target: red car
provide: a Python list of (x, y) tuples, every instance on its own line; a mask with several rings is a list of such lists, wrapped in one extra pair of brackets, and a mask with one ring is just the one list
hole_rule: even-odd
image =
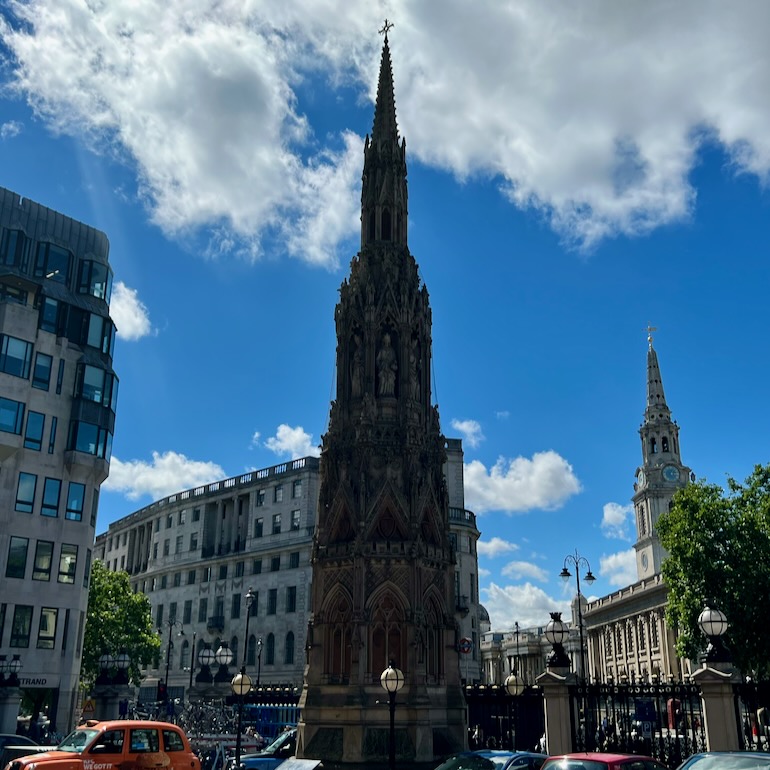
[(646, 756), (592, 752), (582, 752), (551, 756), (544, 763), (541, 770), (668, 770), (665, 766), (656, 760)]

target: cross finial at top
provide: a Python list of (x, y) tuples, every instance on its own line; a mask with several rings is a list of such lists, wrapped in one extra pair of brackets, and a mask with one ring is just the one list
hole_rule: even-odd
[(394, 24), (389, 22), (387, 18), (385, 18), (383, 28), (379, 30), (379, 34), (384, 34), (386, 41), (389, 30), (393, 28)]
[(652, 335), (653, 332), (657, 331), (657, 327), (652, 327), (648, 321), (648, 325), (645, 330), (647, 333), (647, 337), (649, 346), (652, 347), (653, 338)]

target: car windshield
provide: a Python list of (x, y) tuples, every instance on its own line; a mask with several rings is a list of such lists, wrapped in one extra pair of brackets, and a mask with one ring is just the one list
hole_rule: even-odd
[(693, 756), (682, 765), (682, 770), (765, 770), (770, 767), (770, 754), (763, 756), (755, 754), (725, 754), (706, 754)]
[(99, 733), (99, 730), (83, 729), (77, 729), (68, 735), (55, 749), (59, 751), (65, 751), (78, 753), (82, 753), (84, 750)]
[(581, 758), (577, 759), (569, 759), (547, 760), (543, 765), (542, 770), (607, 770), (607, 763), (591, 760)]
[(500, 766), (490, 759), (475, 753), (469, 753), (452, 756), (436, 768), (436, 770), (495, 770)]
[(294, 732), (293, 730), (286, 730), (278, 735), (271, 744), (264, 749), (262, 753), (265, 754), (271, 754), (275, 753), (283, 746), (292, 739)]

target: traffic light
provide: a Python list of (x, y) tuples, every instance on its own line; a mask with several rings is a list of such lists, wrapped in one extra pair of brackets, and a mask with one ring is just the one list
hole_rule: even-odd
[(157, 701), (161, 702), (165, 702), (168, 698), (167, 689), (166, 683), (163, 681), (159, 681), (157, 687)]

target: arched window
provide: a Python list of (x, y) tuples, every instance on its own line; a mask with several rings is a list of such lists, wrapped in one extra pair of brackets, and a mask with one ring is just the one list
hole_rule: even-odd
[(180, 670), (190, 666), (190, 646), (187, 640), (184, 640), (181, 646), (180, 661)]
[(424, 647), (417, 651), (421, 662), (424, 656), (426, 666), (426, 672), (429, 680), (438, 681), (444, 672), (443, 647), (441, 640), (441, 622), (442, 614), (436, 600), (430, 599), (427, 604), (425, 616), (426, 620), (426, 635)]
[(248, 642), (247, 659), (246, 664), (253, 667), (256, 663), (256, 653), (257, 643), (256, 636), (252, 634), (249, 638)]
[(640, 652), (644, 652), (646, 649), (646, 628), (644, 618), (639, 618), (638, 625), (638, 647)]
[(326, 631), (327, 637), (327, 644), (325, 644), (325, 672), (337, 681), (342, 680), (349, 676), (351, 668), (351, 631), (352, 609), (347, 596), (341, 594), (332, 601), (328, 611), (329, 620)]
[(368, 228), (368, 241), (375, 241), (375, 225), (376, 219), (374, 210), (372, 210), (369, 215)]
[(230, 649), (233, 656), (232, 665), (237, 667), (238, 663), (239, 645), (239, 641), (237, 636), (233, 636), (230, 642)]
[(651, 453), (656, 455), (657, 451), (657, 445), (656, 438), (652, 437), (650, 441)]
[(658, 632), (657, 619), (653, 613), (650, 618), (650, 627), (651, 647), (656, 650), (659, 646), (659, 636)]
[(623, 634), (622, 629), (619, 624), (616, 628), (616, 640), (616, 656), (623, 656)]
[(626, 649), (628, 655), (633, 655), (634, 647), (633, 624), (629, 622), (626, 627)]
[(385, 241), (390, 241), (392, 236), (391, 235), (391, 215), (389, 209), (385, 208), (382, 213), (382, 226), (381, 239)]
[(662, 451), (664, 452), (668, 452), (669, 450), (669, 444), (668, 439), (666, 436), (662, 437)]
[(611, 657), (612, 653), (612, 634), (611, 630), (608, 626), (605, 631), (605, 657)]
[(274, 665), (275, 661), (275, 637), (273, 633), (271, 633), (267, 636), (265, 648), (266, 647), (265, 653), (266, 661), (266, 665)]
[(369, 631), (370, 636), (369, 655), (369, 670), (374, 678), (378, 681), (381, 673), (388, 665), (391, 660), (399, 667), (403, 666), (406, 660), (405, 637), (402, 633), (405, 620), (403, 609), (390, 593), (384, 592), (372, 598), (372, 620)]
[(293, 632), (289, 631), (286, 636), (285, 640), (284, 657), (284, 664), (289, 665), (294, 665), (295, 638)]

